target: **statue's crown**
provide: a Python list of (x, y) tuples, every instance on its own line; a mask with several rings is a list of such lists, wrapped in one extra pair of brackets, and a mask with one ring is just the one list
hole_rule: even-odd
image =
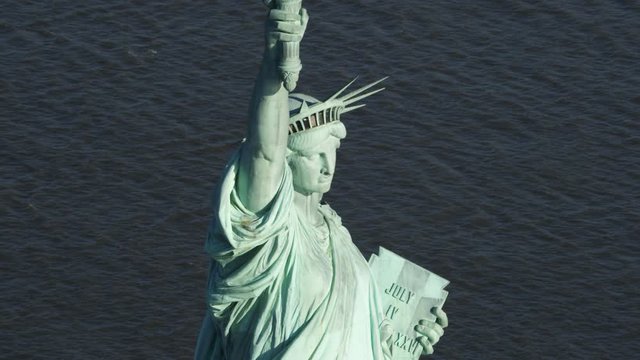
[(339, 96), (358, 78), (356, 77), (350, 82), (324, 102), (319, 101), (309, 96), (302, 94), (290, 94), (289, 99), (301, 104), (290, 110), (289, 127), (289, 135), (311, 129), (339, 120), (342, 114), (356, 109), (365, 106), (366, 104), (351, 105), (369, 96), (384, 90), (386, 88), (380, 88), (367, 92), (365, 92), (384, 80), (388, 77), (383, 78), (342, 96)]

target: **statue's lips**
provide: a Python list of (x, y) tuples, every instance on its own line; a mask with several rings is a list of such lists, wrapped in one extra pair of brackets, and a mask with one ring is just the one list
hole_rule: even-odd
[(332, 178), (332, 175), (324, 175), (320, 177), (319, 180), (320, 183), (326, 183), (331, 182)]

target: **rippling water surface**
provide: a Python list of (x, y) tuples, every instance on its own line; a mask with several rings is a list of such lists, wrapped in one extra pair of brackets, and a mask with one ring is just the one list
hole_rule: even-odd
[[(302, 49), (303, 72), (299, 89), (323, 99), (359, 73), (363, 82), (390, 74), (385, 93), (368, 100), (368, 106), (346, 118), (349, 135), (339, 155), (338, 175), (327, 199), (340, 214), (365, 255), (382, 245), (452, 280), (446, 307), (452, 323), (432, 359), (630, 359), (640, 351), (640, 310), (638, 306), (640, 274), (640, 7), (636, 1), (421, 1), (305, 1), (312, 19)], [(189, 359), (203, 314), (207, 259), (203, 251), (211, 191), (226, 160), (243, 135), (247, 105), (261, 50), (264, 10), (259, 1), (4, 1), (0, 5), (0, 174), (2, 245), (0, 252), (0, 359)]]

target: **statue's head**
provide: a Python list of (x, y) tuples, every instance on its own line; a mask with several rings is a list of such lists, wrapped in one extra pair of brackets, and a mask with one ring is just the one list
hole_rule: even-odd
[(382, 90), (382, 88), (363, 94), (363, 92), (379, 83), (382, 79), (341, 97), (338, 97), (353, 81), (348, 84), (325, 102), (303, 94), (289, 94), (289, 109), (290, 115), (287, 162), (292, 170), (294, 190), (299, 193), (306, 195), (313, 193), (325, 193), (329, 191), (335, 170), (336, 160), (336, 152), (340, 145), (341, 140), (346, 137), (346, 128), (340, 120), (342, 114), (365, 105), (348, 106), (355, 102)]

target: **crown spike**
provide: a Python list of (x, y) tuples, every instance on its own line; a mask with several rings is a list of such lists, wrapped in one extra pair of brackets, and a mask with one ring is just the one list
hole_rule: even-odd
[(333, 100), (336, 98), (358, 79), (359, 76), (355, 76), (351, 81), (329, 98), (327, 101)]
[(300, 108), (299, 113), (304, 113), (308, 112), (308, 105), (306, 101), (304, 100), (303, 100)]
[(373, 91), (363, 94), (360, 95), (354, 98), (349, 99), (344, 101), (344, 104), (345, 106), (351, 104), (369, 96), (370, 96), (379, 92), (385, 90), (385, 88), (380, 88)]
[(344, 108), (341, 112), (341, 113), (345, 113), (362, 107), (366, 106), (366, 104), (359, 104), (361, 105), (357, 105), (349, 107)]
[(358, 89), (340, 98), (340, 100), (345, 101), (367, 90), (385, 80), (389, 77), (388, 76), (380, 79), (376, 81)]
[(296, 99), (301, 102), (298, 112), (290, 116), (289, 120), (290, 128), (290, 134), (297, 133), (336, 121), (339, 121), (341, 114), (355, 110), (365, 106), (365, 104), (354, 104), (365, 98), (386, 89), (384, 88), (371, 89), (389, 77), (385, 77), (380, 79), (351, 92), (343, 96), (339, 96), (359, 78), (357, 76), (345, 86), (324, 102), (312, 102), (311, 107), (304, 99)]

